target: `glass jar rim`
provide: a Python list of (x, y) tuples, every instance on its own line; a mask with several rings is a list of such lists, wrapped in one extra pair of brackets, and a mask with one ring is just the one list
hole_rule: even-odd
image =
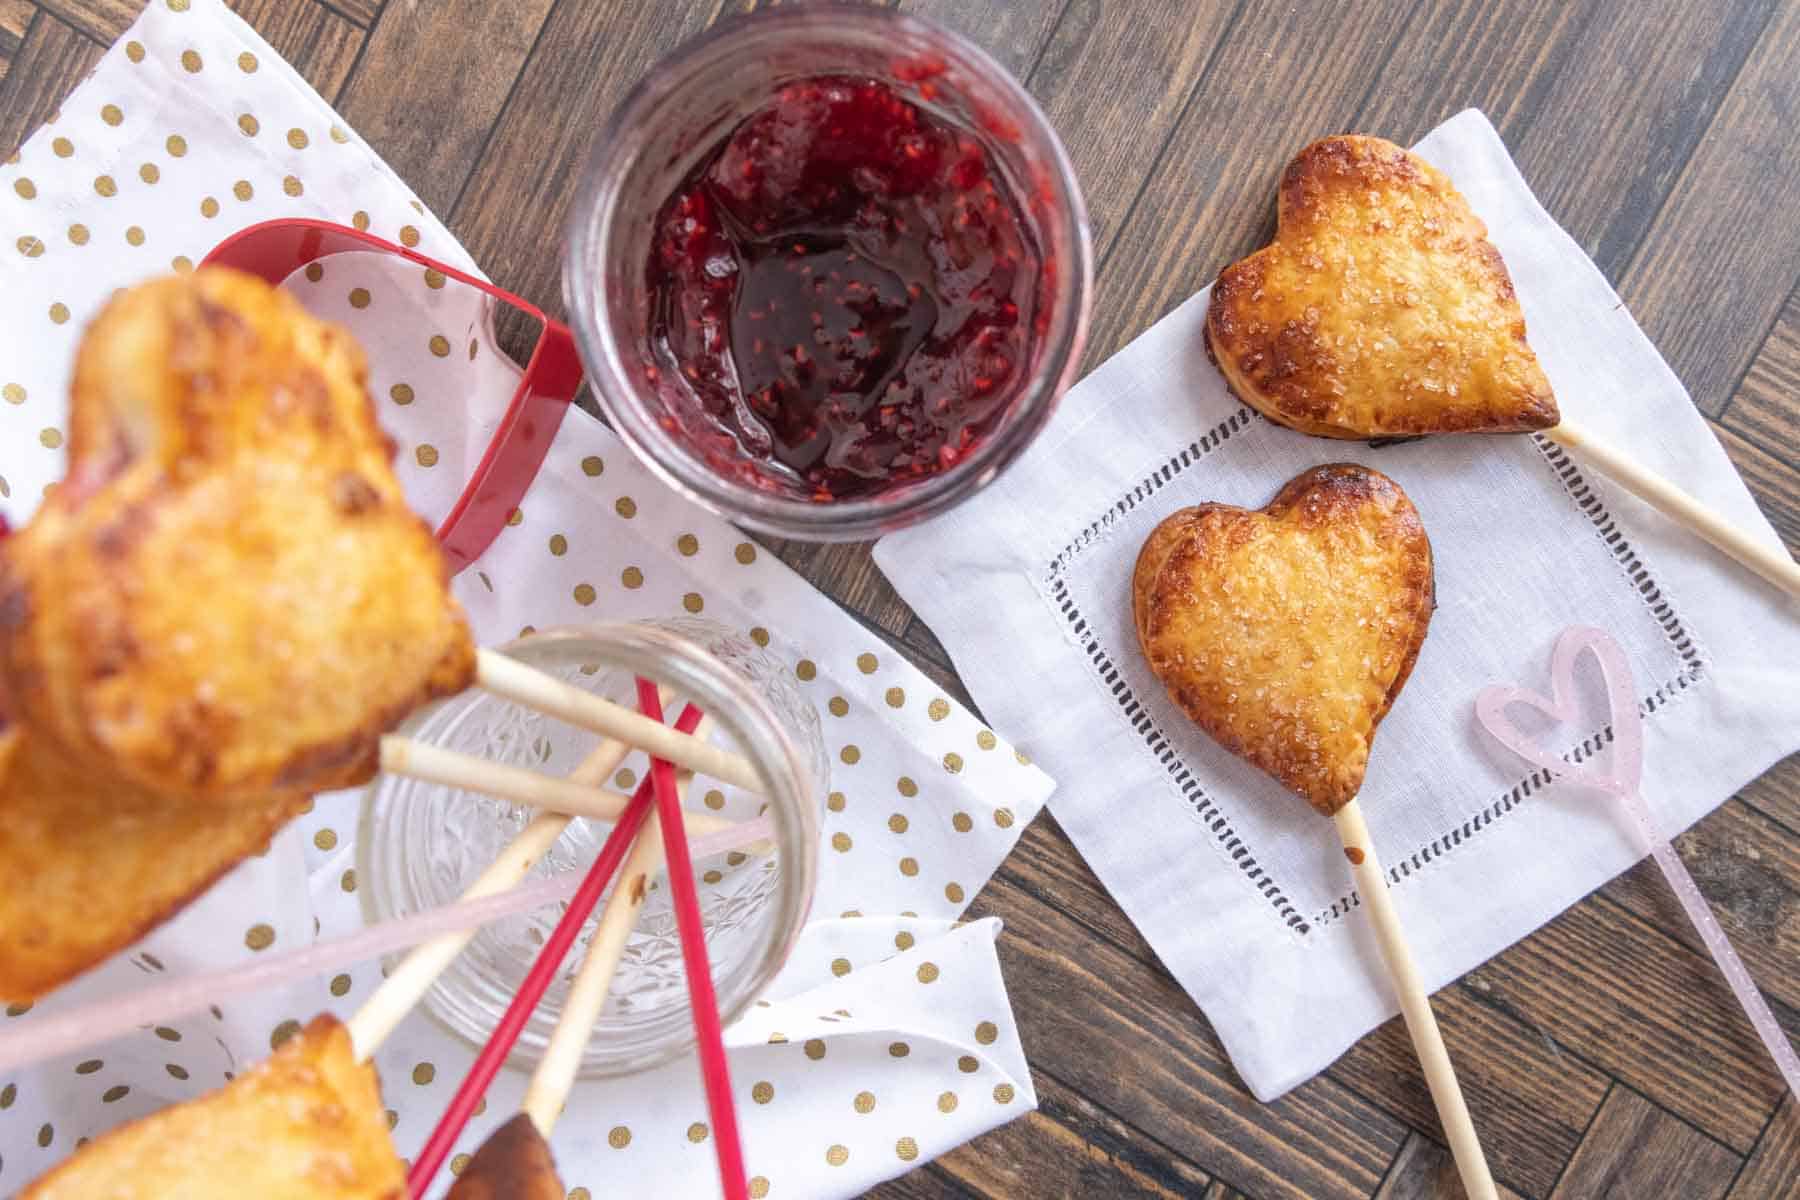
[[(634, 85), (594, 138), (565, 231), (562, 282), (566, 312), (599, 405), (617, 434), (658, 478), (683, 496), (748, 528), (776, 535), (819, 541), (861, 540), (936, 516), (989, 483), (1018, 457), (1048, 422), (1079, 366), (1089, 323), (1093, 275), (1092, 237), (1086, 207), (1070, 158), (1042, 109), (1012, 74), (976, 43), (935, 22), (884, 7), (830, 3), (786, 5), (726, 19), (677, 47)], [(1045, 358), (1016, 397), (1003, 420), (952, 468), (869, 496), (825, 502), (780, 495), (731, 478), (711, 466), (665, 429), (639, 394), (625, 363), (625, 352), (606, 318), (602, 273), (621, 185), (654, 144), (641, 133), (646, 121), (710, 64), (747, 42), (820, 28), (889, 43), (897, 30), (947, 53), (998, 92), (1020, 124), (1020, 137), (1041, 154), (1055, 201), (1049, 209), (1071, 268), (1057, 271), (1049, 328), (1041, 335)]]

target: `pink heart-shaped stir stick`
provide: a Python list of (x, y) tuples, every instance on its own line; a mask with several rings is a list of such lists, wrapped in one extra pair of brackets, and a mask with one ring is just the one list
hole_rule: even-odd
[[(1620, 800), (1646, 840), (1652, 854), (1792, 1092), (1800, 1096), (1800, 1060), (1668, 837), (1658, 828), (1639, 789), (1643, 759), (1643, 725), (1628, 661), (1621, 647), (1604, 630), (1577, 625), (1562, 632), (1553, 652), (1550, 697), (1512, 685), (1494, 685), (1480, 691), (1474, 703), (1478, 722), (1494, 738), (1517, 755), (1564, 781), (1604, 792)], [(1573, 671), (1582, 650), (1593, 652), (1604, 676), (1613, 746), (1610, 769), (1567, 761), (1520, 731), (1506, 711), (1513, 705), (1529, 706), (1565, 725), (1579, 716)]]
[[(1476, 716), (1485, 730), (1509, 750), (1555, 776), (1623, 798), (1638, 791), (1642, 766), (1642, 719), (1633, 692), (1632, 674), (1622, 649), (1607, 633), (1595, 627), (1575, 626), (1564, 631), (1558, 639), (1552, 659), (1551, 698), (1511, 684), (1486, 687), (1476, 698)], [(1599, 663), (1605, 682), (1613, 744), (1610, 772), (1591, 764), (1572, 763), (1520, 732), (1506, 710), (1515, 703), (1534, 708), (1563, 725), (1571, 723), (1579, 716), (1574, 685), (1574, 665), (1582, 650), (1591, 650)]]

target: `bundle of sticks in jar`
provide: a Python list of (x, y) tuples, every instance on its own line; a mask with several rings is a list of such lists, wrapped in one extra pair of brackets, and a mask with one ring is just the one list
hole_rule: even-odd
[[(119, 293), (85, 334), (72, 382), (68, 471), (28, 524), (0, 540), (0, 910), (0, 1000), (26, 1006), (144, 936), (263, 845), (317, 793), (396, 773), (526, 806), (536, 815), (455, 904), (233, 969), (166, 981), (131, 995), (15, 1022), (0, 1038), (0, 1065), (38, 1061), (254, 990), (412, 946), (347, 1024), (323, 1014), (227, 1086), (94, 1139), (19, 1193), (26, 1198), (132, 1195), (382, 1198), (423, 1194), (597, 905), (607, 898), (518, 1116), (501, 1125), (457, 1179), (451, 1196), (563, 1197), (548, 1145), (653, 878), (666, 864), (725, 1196), (748, 1194), (692, 862), (767, 841), (768, 817), (738, 822), (681, 807), (695, 773), (756, 793), (766, 784), (748, 759), (708, 740), (709, 715), (688, 702), (669, 726), (662, 711), (677, 698), (640, 675), (636, 711), (474, 644), (431, 531), (405, 504), (368, 397), (362, 352), (345, 331), (314, 319), (286, 295), (251, 277), (211, 268)], [(410, 1170), (392, 1145), (371, 1057), (487, 921), (565, 898), (568, 907)], [(603, 738), (566, 779), (458, 753), (391, 733), (412, 710), (472, 686)], [(564, 879), (523, 882), (577, 816), (612, 823), (603, 848), (572, 891)], [(601, 787), (635, 747), (652, 765), (633, 796)]]

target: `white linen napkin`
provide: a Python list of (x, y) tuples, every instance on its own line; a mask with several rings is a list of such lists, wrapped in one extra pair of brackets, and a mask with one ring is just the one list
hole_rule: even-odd
[[(952, 514), (879, 543), (876, 560), (945, 644), (981, 705), (1061, 781), (1053, 810), (1084, 856), (1214, 1026), (1250, 1090), (1266, 1101), (1307, 1079), (1397, 1010), (1330, 822), (1204, 736), (1174, 707), (1142, 661), (1130, 618), (1129, 574), (1144, 536), (1170, 511), (1207, 500), (1260, 508), (1288, 478), (1320, 462), (1357, 461), (1389, 473), (1416, 501), (1436, 553), (1438, 607), (1415, 672), (1378, 735), (1361, 799), (1427, 984), (1436, 989), (1514, 943), (1640, 857), (1623, 823), (1589, 796), (1529, 779), (1476, 735), (1472, 700), (1484, 684), (1541, 679), (1557, 633), (1577, 621), (1607, 628), (1628, 649), (1648, 716), (1645, 793), (1666, 829), (1683, 829), (1800, 743), (1800, 621), (1778, 593), (1546, 441), (1520, 436), (1442, 438), (1384, 448), (1307, 437), (1273, 425), (1232, 400), (1204, 348), (1202, 291), (1073, 388), (1049, 429), (1005, 478)], [(1590, 260), (1538, 205), (1485, 116), (1471, 109), (1446, 122), (1416, 147), (1467, 195), (1509, 265), (1535, 348), (1567, 413), (1758, 535), (1780, 544), (1679, 383)]]
[[(993, 948), (998, 922), (957, 922), (1052, 789), (1049, 779), (854, 620), (734, 529), (668, 493), (598, 422), (572, 409), (511, 526), (454, 584), (484, 645), (508, 641), (525, 627), (696, 614), (747, 631), (792, 669), (819, 712), (832, 765), (812, 923), (766, 1001), (727, 1033), (754, 1195), (850, 1197), (1036, 1105)], [(316, 216), (358, 225), (474, 271), (469, 258), (405, 186), (256, 34), (215, 0), (157, 0), (0, 176), (0, 512), (21, 523), (62, 471), (70, 364), (81, 329), (115, 288), (196, 260), (232, 230), (273, 216)], [(411, 501), (433, 522), (448, 512), (516, 379), (517, 369), (493, 348), (490, 307), (474, 292), (388, 257), (336, 255), (287, 283), (310, 309), (349, 325), (365, 344), (379, 417), (399, 443), (398, 469)], [(382, 977), (374, 962), (116, 1041), (0, 1080), (0, 1194), (10, 1194), (103, 1129), (219, 1085), (316, 1012), (353, 1013)], [(34, 1009), (0, 1018), (22, 1022), (157, 975), (215, 966), (345, 932), (362, 924), (355, 849), (360, 792), (318, 796), (314, 808), (167, 926)], [(690, 1058), (630, 1080), (578, 1084), (552, 1144), (571, 1195), (604, 1194), (618, 1178), (677, 1197), (717, 1195), (718, 1185), (698, 1067)], [(376, 1057), (399, 1152), (415, 1152), (460, 1082), (474, 1051), (416, 1014)], [(525, 1078), (503, 1071), (456, 1149), (466, 1155), (519, 1105)]]

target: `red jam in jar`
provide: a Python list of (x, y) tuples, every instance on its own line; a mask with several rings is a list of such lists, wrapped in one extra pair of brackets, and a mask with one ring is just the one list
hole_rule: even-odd
[[(673, 382), (680, 423), (764, 464), (786, 484), (820, 502), (864, 496), (954, 467), (999, 420), (1029, 375), (1045, 264), (1013, 190), (979, 135), (871, 78), (819, 76), (786, 83), (705, 154), (658, 211), (647, 272), (651, 309), (649, 375)], [(921, 99), (934, 94), (927, 78), (915, 81)]]

